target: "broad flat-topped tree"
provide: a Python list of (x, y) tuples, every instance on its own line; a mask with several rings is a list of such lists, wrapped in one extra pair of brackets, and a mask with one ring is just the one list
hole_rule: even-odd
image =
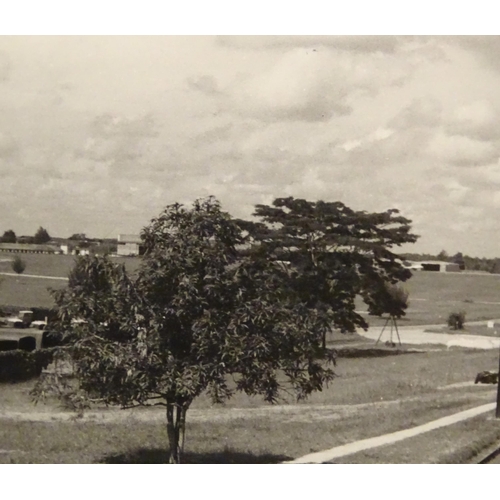
[(333, 379), (334, 352), (321, 349), (323, 319), (315, 311), (305, 306), (300, 297), (283, 284), (288, 278), (287, 270), (274, 265), (271, 259), (263, 259), (252, 254), (245, 256), (236, 250), (244, 240), (241, 226), (222, 210), (214, 198), (196, 201), (191, 209), (177, 204), (169, 206), (142, 231), (145, 253), (137, 276), (129, 276), (124, 267), (102, 257), (79, 257), (70, 275), (68, 288), (54, 292), (58, 313), (56, 328), (64, 341), (58, 355), (71, 357), (76, 383), (68, 383), (56, 373), (54, 377), (41, 382), (34, 393), (39, 396), (49, 387), (76, 407), (83, 407), (93, 401), (125, 407), (165, 405), (170, 449), (170, 463), (181, 461), (186, 414), (193, 400), (207, 390), (215, 402), (223, 402), (237, 390), (252, 395), (262, 395), (266, 401), (277, 402), (283, 390), (293, 390), (298, 399), (304, 398)]
[(344, 332), (351, 332), (360, 327), (366, 329), (368, 325), (364, 318), (355, 311), (355, 297), (361, 295), (372, 310), (381, 300), (380, 290), (387, 290), (387, 285), (405, 281), (411, 277), (411, 273), (391, 250), (403, 244), (415, 242), (418, 237), (411, 233), (411, 221), (399, 215), (398, 210), (392, 209), (379, 213), (370, 213), (363, 211), (354, 211), (340, 202), (313, 202), (291, 197), (276, 199), (272, 206), (258, 204), (254, 215), (261, 221), (244, 225), (256, 245), (254, 251), (263, 258), (276, 260), (287, 265), (289, 270), (288, 285), (307, 307), (316, 310), (325, 320), (328, 329), (332, 326)]

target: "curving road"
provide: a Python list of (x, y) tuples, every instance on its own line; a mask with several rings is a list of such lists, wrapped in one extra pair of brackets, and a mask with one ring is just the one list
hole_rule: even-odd
[[(415, 344), (419, 345), (426, 344), (444, 345), (449, 348), (454, 347), (460, 347), (480, 349), (500, 349), (500, 337), (492, 337), (454, 333), (437, 333), (427, 332), (424, 330), (434, 327), (441, 327), (444, 325), (424, 325), (420, 326), (410, 326), (398, 327), (402, 344)], [(379, 338), (382, 328), (380, 327), (371, 327), (368, 331), (358, 330), (358, 334), (369, 339), (376, 340)], [(390, 329), (386, 328), (380, 340), (382, 343), (390, 339)], [(479, 321), (481, 322), (468, 323), (471, 324), (486, 325), (487, 321)], [(397, 342), (397, 336), (394, 330), (393, 337), (393, 341)]]

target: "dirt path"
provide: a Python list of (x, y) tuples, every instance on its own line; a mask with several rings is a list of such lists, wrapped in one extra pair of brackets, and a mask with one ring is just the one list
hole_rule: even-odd
[[(233, 420), (263, 418), (270, 419), (277, 419), (281, 422), (312, 422), (320, 420), (338, 420), (352, 417), (367, 412), (379, 412), (387, 408), (417, 401), (426, 402), (435, 400), (437, 395), (433, 393), (385, 401), (380, 401), (367, 403), (338, 405), (334, 404), (300, 404), (278, 405), (244, 408), (232, 408), (220, 407), (201, 409), (193, 408), (189, 410), (189, 420), (199, 422), (224, 422)], [(140, 408), (124, 410), (115, 408), (90, 410), (80, 415), (68, 410), (63, 411), (57, 410), (52, 406), (40, 404), (26, 409), (22, 408), (12, 409), (0, 408), (0, 421), (7, 420), (38, 422), (68, 422), (72, 421), (102, 423), (133, 421), (142, 422), (163, 422), (165, 418), (165, 411), (162, 407), (150, 408)], [(470, 401), (471, 396), (479, 400), (491, 397), (490, 390), (492, 386), (486, 385), (478, 385), (468, 382), (439, 387), (438, 391), (451, 391), (458, 388), (469, 388), (469, 391), (460, 395), (450, 394), (453, 400)], [(443, 401), (447, 396), (438, 396)]]
[(57, 280), (61, 280), (68, 281), (67, 277), (46, 276), (39, 275), (23, 274), (21, 274), (4, 272), (0, 272), (0, 275), (15, 277), (23, 277), (41, 279)]

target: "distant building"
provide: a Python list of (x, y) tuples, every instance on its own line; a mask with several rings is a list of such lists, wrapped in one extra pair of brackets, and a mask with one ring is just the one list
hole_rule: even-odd
[(422, 266), (422, 271), (446, 272), (460, 272), (461, 270), (460, 265), (456, 263), (452, 263), (444, 261), (423, 261), (418, 263)]
[(137, 256), (143, 254), (143, 248), (142, 241), (139, 235), (123, 234), (118, 235), (117, 251), (117, 255), (124, 256)]
[(60, 252), (60, 246), (41, 244), (32, 244), (24, 243), (26, 244), (14, 243), (0, 243), (0, 252), (21, 253), (31, 253), (54, 254)]

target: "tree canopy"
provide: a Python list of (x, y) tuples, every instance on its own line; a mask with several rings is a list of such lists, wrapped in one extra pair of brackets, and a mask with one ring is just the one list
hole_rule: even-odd
[(244, 226), (256, 244), (254, 251), (264, 258), (271, 258), (288, 266), (290, 277), (287, 283), (308, 307), (314, 309), (325, 318), (325, 324), (349, 333), (359, 327), (367, 329), (368, 325), (364, 318), (356, 312), (356, 297), (361, 295), (368, 304), (377, 302), (378, 292), (388, 284), (407, 281), (411, 276), (411, 272), (403, 266), (397, 255), (392, 252), (393, 248), (403, 244), (416, 242), (418, 236), (411, 233), (411, 221), (399, 215), (399, 211), (394, 208), (378, 214), (352, 210), (341, 202), (314, 202), (291, 197), (276, 199), (272, 206), (257, 205), (254, 215), (260, 220), (256, 223), (246, 223)]
[(15, 232), (12, 230), (6, 230), (1, 238), (1, 240), (0, 241), (4, 243), (15, 243), (17, 242), (17, 238)]
[(43, 244), (49, 242), (51, 238), (47, 230), (40, 226), (34, 236), (34, 243), (37, 244)]
[(69, 277), (68, 288), (53, 292), (59, 313), (55, 328), (63, 338), (58, 356), (71, 356), (78, 385), (69, 386), (56, 374), (54, 380), (47, 379), (34, 391), (40, 395), (48, 384), (76, 407), (85, 407), (91, 400), (127, 407), (141, 405), (161, 405), (166, 407), (167, 425), (172, 462), (180, 462), (187, 409), (196, 397), (207, 390), (214, 402), (222, 402), (238, 391), (263, 396), (266, 401), (275, 402), (287, 391), (293, 391), (298, 399), (304, 398), (333, 379), (334, 351), (321, 348), (324, 320), (313, 310), (305, 306), (300, 296), (282, 284), (289, 278), (287, 270), (253, 254), (243, 255), (237, 248), (246, 241), (241, 225), (224, 212), (214, 198), (196, 201), (191, 209), (178, 204), (169, 206), (142, 231), (145, 253), (137, 276), (130, 276), (124, 267), (102, 257), (79, 257)]
[(196, 201), (191, 208), (178, 204), (170, 205), (144, 228), (141, 234), (145, 250), (137, 275), (128, 274), (125, 267), (103, 257), (78, 257), (70, 274), (67, 288), (53, 292), (59, 317), (53, 327), (63, 340), (56, 357), (71, 357), (76, 383), (71, 385), (57, 373), (41, 382), (34, 391), (38, 398), (50, 387), (76, 408), (83, 408), (94, 401), (126, 407), (159, 405), (166, 407), (167, 427), (172, 463), (180, 462), (182, 452), (186, 413), (194, 399), (206, 391), (215, 402), (223, 402), (237, 391), (260, 396), (272, 403), (291, 392), (301, 400), (334, 379), (335, 352), (324, 345), (325, 334), (332, 326), (351, 332), (358, 326), (366, 327), (366, 322), (355, 310), (355, 295), (373, 296), (374, 285), (405, 280), (411, 275), (399, 262), (390, 250), (393, 246), (413, 241), (408, 220), (399, 216), (395, 210), (373, 214), (353, 211), (340, 203), (309, 202), (290, 198), (275, 200), (273, 207), (258, 205), (255, 212), (260, 222), (238, 221), (222, 210), (218, 201), (212, 197)]

